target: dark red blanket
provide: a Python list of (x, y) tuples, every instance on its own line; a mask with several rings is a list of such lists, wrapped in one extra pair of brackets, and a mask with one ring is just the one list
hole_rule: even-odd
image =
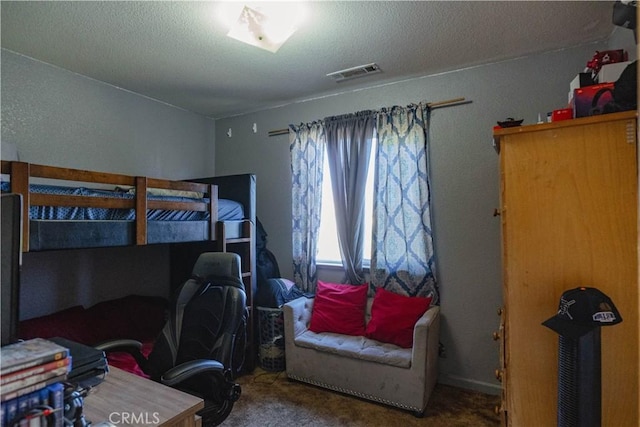
[[(29, 339), (37, 337), (47, 338), (59, 336), (84, 344), (92, 346), (108, 340), (123, 338), (135, 339), (143, 343), (143, 354), (148, 355), (155, 339), (166, 322), (168, 302), (164, 298), (132, 295), (118, 299), (102, 302), (88, 308), (76, 306), (48, 315), (23, 321), (19, 325), (19, 337), (23, 339)], [(108, 357), (109, 365), (117, 367), (141, 376), (147, 377), (139, 368), (132, 357), (125, 353), (110, 353)]]

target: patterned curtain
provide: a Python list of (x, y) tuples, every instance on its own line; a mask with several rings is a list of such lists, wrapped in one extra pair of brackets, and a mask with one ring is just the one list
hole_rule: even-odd
[(317, 247), (321, 212), (323, 169), (325, 142), (325, 133), (323, 124), (318, 122), (289, 127), (292, 180), (292, 223), (293, 265), (294, 282), (305, 292), (315, 292), (317, 280), (316, 261)]
[(378, 141), (373, 224), (373, 251), (371, 263), (371, 280), (374, 286), (410, 296), (432, 296), (435, 304), (438, 300), (430, 212), (430, 198), (428, 160), (428, 130), (429, 108), (421, 104), (380, 110), (377, 122)]

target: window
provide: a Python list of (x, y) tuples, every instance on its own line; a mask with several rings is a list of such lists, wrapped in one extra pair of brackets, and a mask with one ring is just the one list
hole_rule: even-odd
[[(318, 246), (317, 263), (327, 265), (342, 265), (338, 239), (337, 229), (329, 168), (329, 163), (325, 150), (325, 157), (323, 173), (322, 205), (321, 220)], [(368, 268), (370, 261), (372, 245), (371, 239), (372, 235), (373, 205), (374, 186), (375, 162), (377, 141), (375, 137), (372, 141), (372, 147), (369, 164), (365, 197), (364, 216), (364, 239), (363, 266)]]

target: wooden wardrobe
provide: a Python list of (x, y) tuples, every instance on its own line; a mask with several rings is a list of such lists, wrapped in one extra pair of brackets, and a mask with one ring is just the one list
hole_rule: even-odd
[(503, 290), (504, 307), (499, 310), (501, 318), (500, 331), (493, 336), (501, 342), (501, 365), (495, 374), (503, 383), (501, 412), (504, 425), (519, 427), (557, 425), (558, 335), (540, 324), (556, 313), (562, 291), (580, 286), (596, 287), (610, 297), (622, 315), (623, 323), (601, 329), (602, 381), (602, 427), (639, 426), (639, 368), (638, 221), (637, 111), (631, 111), (550, 123), (494, 130), (494, 143), (500, 155), (501, 197), (500, 216), (502, 228)]

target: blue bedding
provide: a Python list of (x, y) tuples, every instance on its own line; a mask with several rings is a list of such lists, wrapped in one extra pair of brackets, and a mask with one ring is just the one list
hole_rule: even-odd
[[(117, 209), (72, 207), (30, 206), (29, 218), (33, 220), (41, 219), (52, 220), (135, 220), (135, 209)], [(73, 195), (99, 197), (109, 197), (123, 199), (132, 199), (136, 196), (128, 192), (93, 189), (84, 187), (71, 187), (31, 184), (30, 189), (31, 193)], [(159, 210), (150, 208), (147, 212), (147, 219), (151, 221), (200, 221), (209, 219), (209, 212)], [(225, 199), (218, 199), (218, 221), (244, 220), (244, 213), (242, 205), (236, 201)], [(208, 199), (194, 199), (185, 197), (163, 196), (148, 194), (148, 200), (180, 201), (184, 202), (203, 201)], [(10, 192), (10, 182), (2, 182), (0, 188), (2, 192)]]

